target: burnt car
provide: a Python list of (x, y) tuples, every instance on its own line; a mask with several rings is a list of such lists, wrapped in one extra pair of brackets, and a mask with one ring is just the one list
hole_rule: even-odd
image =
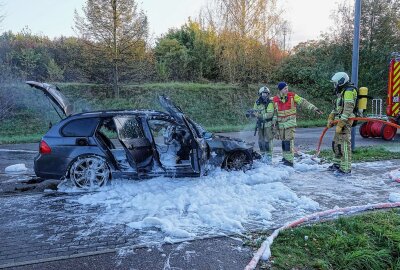
[[(102, 186), (110, 180), (120, 178), (141, 179), (159, 176), (176, 177), (194, 177), (203, 175), (211, 166), (217, 166), (229, 170), (240, 170), (250, 168), (254, 159), (259, 158), (259, 154), (253, 150), (253, 145), (237, 139), (214, 135), (185, 115), (181, 109), (177, 106), (167, 96), (159, 96), (159, 102), (166, 112), (151, 110), (108, 110), (74, 113), (72, 107), (58, 87), (49, 84), (32, 81), (26, 81), (28, 85), (42, 91), (56, 106), (54, 107), (61, 117), (61, 121), (53, 125), (42, 138), (39, 147), (39, 152), (34, 161), (34, 169), (37, 176), (43, 178), (60, 179), (64, 177), (70, 178), (76, 186), (81, 187)], [(58, 110), (65, 114), (64, 119)]]

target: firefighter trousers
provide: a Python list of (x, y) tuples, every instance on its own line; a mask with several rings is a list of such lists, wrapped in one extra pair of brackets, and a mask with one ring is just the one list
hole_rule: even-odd
[(291, 127), (289, 128), (285, 128), (279, 129), (279, 139), (282, 140), (282, 147), (283, 159), (293, 164), (294, 160), (294, 143), (295, 131), (295, 127)]
[(258, 131), (258, 144), (262, 155), (271, 160), (272, 159), (273, 143), (273, 131), (272, 126), (267, 126), (263, 124)]
[(333, 163), (339, 167), (342, 171), (347, 173), (351, 171), (351, 154), (352, 156), (351, 147), (351, 131), (352, 121), (349, 121), (343, 128), (341, 133), (335, 133), (332, 143), (332, 147), (334, 155)]

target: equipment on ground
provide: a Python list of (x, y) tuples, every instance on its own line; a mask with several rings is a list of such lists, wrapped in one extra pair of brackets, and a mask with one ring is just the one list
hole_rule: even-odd
[[(360, 135), (364, 138), (382, 138), (388, 141), (392, 140), (395, 136), (397, 132), (397, 128), (389, 124), (392, 123), (398, 125), (400, 124), (400, 53), (392, 53), (391, 60), (389, 66), (389, 73), (387, 99), (386, 116), (382, 112), (382, 107), (383, 103), (382, 99), (372, 99), (372, 114), (368, 115), (369, 120), (361, 125), (359, 129)], [(363, 89), (364, 88), (360, 88), (360, 94)]]
[[(389, 126), (395, 129), (400, 129), (400, 125), (394, 123), (379, 119), (373, 119), (365, 117), (356, 117), (352, 118), (349, 118), (349, 120), (351, 120), (355, 121), (355, 120), (359, 121), (363, 121), (372, 122), (381, 123)], [(316, 154), (312, 157), (314, 158), (318, 157), (318, 156), (320, 153), (320, 149), (322, 142), (323, 139), (327, 131), (330, 127), (325, 127), (325, 128), (321, 134), (320, 137), (316, 151)], [(336, 125), (339, 121), (340, 120), (337, 120), (333, 121), (332, 125)]]

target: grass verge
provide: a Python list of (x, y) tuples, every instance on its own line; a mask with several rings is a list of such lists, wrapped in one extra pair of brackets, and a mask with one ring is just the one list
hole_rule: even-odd
[[(273, 244), (271, 249), (272, 255), (270, 263), (261, 263), (261, 269), (358, 269), (400, 269), (400, 219), (399, 210), (373, 212), (351, 217), (343, 217), (336, 220), (308, 226), (304, 226), (289, 230), (283, 231), (276, 239)], [(254, 241), (250, 241), (246, 244), (258, 248), (264, 239), (269, 236), (269, 233), (260, 233), (253, 236)]]
[[(383, 160), (398, 159), (400, 159), (400, 152), (393, 152), (389, 151), (383, 147), (379, 146), (370, 146), (366, 147), (357, 147), (352, 154), (352, 161), (355, 162), (363, 162)], [(329, 162), (333, 160), (333, 152), (330, 150), (322, 150), (319, 155), (320, 157), (325, 159)], [(311, 154), (315, 154), (315, 151), (312, 151)]]

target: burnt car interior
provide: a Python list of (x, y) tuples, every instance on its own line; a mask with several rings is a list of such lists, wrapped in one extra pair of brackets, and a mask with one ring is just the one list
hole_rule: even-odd
[(127, 158), (130, 165), (135, 168), (139, 171), (151, 170), (154, 160), (153, 159), (153, 148), (151, 143), (149, 139), (145, 135), (139, 120), (138, 118), (130, 116), (118, 116), (113, 118), (115, 124), (117, 129), (118, 137), (127, 153)]
[(190, 164), (189, 158), (191, 149), (191, 136), (189, 132), (186, 127), (173, 122), (168, 121), (159, 119), (152, 119), (147, 121), (151, 131), (155, 142), (157, 151), (160, 155), (160, 159), (161, 163), (165, 166), (173, 166), (177, 164)]
[(118, 139), (118, 136), (114, 122), (112, 118), (103, 119), (96, 131), (95, 136), (99, 142), (100, 146), (107, 151), (111, 151), (110, 152), (115, 161), (122, 170), (132, 170), (132, 166), (130, 165), (126, 155), (124, 147)]
[[(149, 139), (145, 137), (142, 126), (136, 118), (120, 116), (121, 117), (107, 118), (103, 119), (95, 132), (95, 136), (102, 148), (111, 153), (115, 161), (121, 169), (128, 171), (133, 169), (138, 170), (152, 167), (154, 160), (154, 156), (152, 143)], [(181, 166), (183, 165), (190, 166), (191, 136), (187, 128), (174, 122), (161, 119), (149, 119), (148, 124), (153, 137), (156, 151), (162, 166), (167, 167)]]

